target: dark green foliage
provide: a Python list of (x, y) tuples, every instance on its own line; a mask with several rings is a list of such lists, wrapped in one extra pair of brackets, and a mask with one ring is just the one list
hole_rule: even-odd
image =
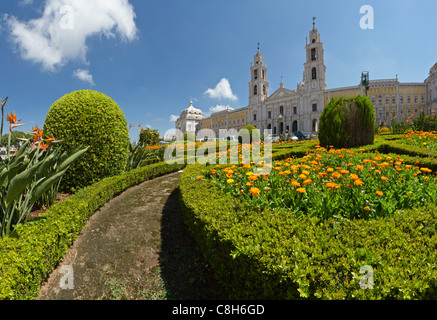
[[(260, 132), (256, 127), (251, 125), (247, 125), (241, 130), (245, 129), (249, 131), (250, 141), (251, 144), (254, 141), (260, 141), (261, 137), (261, 133)], [(245, 142), (243, 136), (242, 137), (242, 132), (240, 129), (240, 131), (238, 134), (238, 139), (239, 143), (241, 143)]]
[(372, 144), (374, 140), (375, 124), (375, 117), (373, 107), (369, 97), (358, 96), (350, 99), (340, 98), (331, 100), (325, 107), (320, 117), (319, 135), (320, 145), (323, 147), (333, 146), (336, 148), (350, 148)]
[(414, 130), (419, 131), (425, 131), (429, 132), (433, 131), (437, 131), (437, 116), (433, 114), (434, 115), (426, 115), (422, 112), (419, 116), (418, 118), (414, 119), (413, 126)]
[(36, 220), (17, 228), (17, 234), (13, 237), (8, 237), (0, 240), (0, 300), (24, 300), (35, 299), (38, 295), (42, 283), (58, 264), (87, 223), (90, 216), (108, 201), (128, 188), (153, 178), (179, 170), (184, 167), (180, 165), (169, 165), (165, 163), (159, 163), (133, 170), (124, 174), (104, 179), (92, 185), (78, 191), (77, 194), (54, 206)]
[(145, 145), (146, 146), (155, 146), (159, 144), (160, 138), (159, 132), (157, 130), (153, 130), (149, 128), (146, 129), (141, 131), (140, 136), (139, 142)]
[[(226, 289), (231, 299), (392, 299), (437, 299), (437, 270), (435, 266), (437, 255), (435, 248), (437, 241), (437, 207), (433, 205), (421, 209), (397, 212), (393, 217), (368, 221), (330, 218), (324, 221), (305, 216), (297, 218), (292, 214), (263, 210), (259, 212), (247, 209), (238, 199), (217, 190), (207, 181), (195, 180), (195, 177), (204, 173), (206, 167), (190, 166), (183, 171), (181, 183), (181, 202), (187, 227), (197, 242), (201, 251), (215, 272), (217, 278)], [(364, 275), (359, 272), (362, 266), (372, 266), (374, 274), (374, 288), (370, 290), (361, 289), (360, 280)]]
[(190, 133), (185, 133), (183, 136), (183, 141), (192, 141), (197, 142), (197, 138), (194, 134)]
[[(19, 147), (20, 142), (22, 142), (19, 138), (31, 139), (31, 135), (30, 134), (19, 131), (13, 131), (11, 134), (11, 146), (18, 147)], [(8, 144), (9, 134), (6, 134), (1, 137), (0, 144), (1, 147), (7, 147)]]
[(65, 141), (58, 146), (64, 150), (71, 150), (81, 146), (90, 147), (88, 151), (80, 161), (73, 164), (64, 177), (61, 187), (63, 191), (69, 192), (79, 188), (87, 186), (106, 177), (118, 174), (124, 171), (128, 156), (130, 139), (126, 120), (124, 114), (115, 102), (109, 97), (97, 91), (84, 90), (73, 92), (64, 96), (54, 103), (48, 113), (44, 125), (44, 134), (49, 135), (53, 134), (56, 139)]

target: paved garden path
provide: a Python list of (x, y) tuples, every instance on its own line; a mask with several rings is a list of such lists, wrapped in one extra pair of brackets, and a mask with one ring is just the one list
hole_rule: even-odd
[[(180, 173), (173, 173), (144, 183), (128, 190), (109, 202), (91, 217), (88, 224), (55, 270), (41, 289), (38, 299), (45, 300), (78, 300), (123, 299), (135, 300), (146, 299), (224, 299), (223, 291), (215, 281), (211, 271), (197, 250), (194, 240), (189, 236), (184, 226), (178, 200), (179, 194), (178, 184), (180, 179)], [(62, 289), (61, 284), (68, 284), (61, 270), (64, 265), (72, 268), (74, 289)]]

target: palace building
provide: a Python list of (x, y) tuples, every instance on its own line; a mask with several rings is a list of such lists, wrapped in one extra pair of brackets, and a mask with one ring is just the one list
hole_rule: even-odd
[[(234, 129), (238, 131), (248, 124), (253, 125), (262, 131), (266, 129), (271, 129), (273, 134), (300, 131), (314, 133), (318, 131), (319, 119), (324, 107), (332, 98), (345, 97), (354, 97), (358, 95), (365, 95), (365, 88), (361, 83), (353, 86), (331, 89), (327, 89), (326, 78), (326, 67), (324, 63), (324, 48), (318, 31), (313, 21), (313, 27), (310, 31), (306, 41), (306, 61), (304, 65), (303, 79), (294, 90), (285, 88), (282, 80), (278, 89), (270, 95), (270, 87), (267, 75), (267, 67), (258, 45), (258, 49), (250, 68), (249, 99), (247, 107), (234, 110), (229, 109), (214, 113), (209, 116), (196, 119), (195, 128), (189, 131), (196, 133), (202, 129), (212, 129), (218, 138), (220, 129)], [(437, 111), (437, 62), (431, 69), (428, 77), (424, 82), (414, 83), (402, 83), (398, 81), (398, 77), (391, 79), (370, 80), (367, 95), (371, 100), (373, 104), (377, 124), (389, 124), (393, 121), (404, 121), (416, 117), (422, 112), (428, 113)], [(175, 127), (185, 133), (188, 128), (178, 127), (178, 123), (184, 123), (184, 113), (180, 117)]]

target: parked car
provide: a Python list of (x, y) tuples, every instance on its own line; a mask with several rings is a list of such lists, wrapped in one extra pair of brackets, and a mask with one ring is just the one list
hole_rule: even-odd
[(298, 139), (298, 140), (302, 141), (300, 140), (307, 140), (307, 136), (302, 132), (301, 131), (297, 131), (293, 133)]

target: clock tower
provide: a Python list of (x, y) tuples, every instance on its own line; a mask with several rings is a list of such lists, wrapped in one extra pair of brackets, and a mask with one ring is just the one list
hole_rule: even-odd
[(304, 65), (304, 69), (303, 80), (305, 91), (313, 91), (326, 90), (326, 67), (324, 64), (324, 53), (323, 44), (320, 40), (320, 35), (317, 30), (315, 26), (315, 18), (313, 18), (313, 27), (309, 34), (309, 43), (307, 38), (305, 47), (306, 51), (306, 62)]
[(251, 62), (251, 80), (249, 83), (249, 105), (256, 104), (263, 101), (267, 99), (269, 95), (269, 83), (267, 80), (267, 68), (264, 64), (263, 57), (260, 52), (259, 47), (259, 42), (258, 44), (258, 50), (254, 58), (253, 65)]

